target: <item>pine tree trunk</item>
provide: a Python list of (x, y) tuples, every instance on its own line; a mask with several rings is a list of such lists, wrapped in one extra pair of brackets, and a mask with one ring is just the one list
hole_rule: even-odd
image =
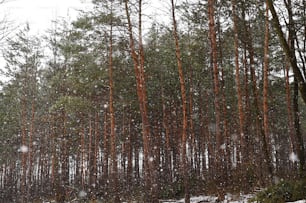
[[(306, 177), (305, 158), (305, 149), (304, 145), (303, 136), (301, 132), (300, 131), (300, 126), (298, 107), (298, 100), (294, 97), (295, 119), (296, 138), (297, 144), (297, 152), (299, 160), (299, 173), (301, 177)], [(290, 54), (295, 57), (295, 49), (296, 51), (295, 44), (295, 39), (297, 39), (296, 32), (294, 25), (293, 13), (292, 8), (292, 4), (291, 0), (288, 0), (286, 7), (288, 12), (289, 24), (288, 23), (289, 28), (288, 43)], [(299, 80), (296, 74), (295, 72), (295, 79), (298, 83), (297, 84), (303, 98), (303, 92), (301, 92), (303, 85)], [(298, 95), (298, 92), (296, 92), (295, 95)], [(291, 60), (293, 59), (289, 59), (289, 61)]]
[(103, 185), (106, 186), (109, 179), (109, 163), (108, 159), (109, 157), (109, 145), (108, 130), (107, 126), (108, 126), (107, 112), (105, 112), (104, 118), (104, 122), (103, 139), (103, 173), (102, 177)]
[[(222, 121), (221, 121), (223, 128), (223, 136), (222, 134), (223, 139), (221, 150), (222, 159), (224, 160), (221, 167), (223, 168), (222, 173), (222, 177), (221, 178), (225, 184), (227, 184), (229, 173), (230, 175), (230, 151), (228, 147), (230, 145), (230, 141), (228, 123), (228, 113), (227, 109), (228, 105), (227, 104), (225, 78), (226, 79), (225, 73), (225, 69), (223, 63), (223, 53), (221, 44), (223, 44), (222, 39), (222, 31), (220, 23), (220, 19), (218, 18), (217, 26), (218, 30), (218, 40), (220, 45), (218, 49), (219, 56), (218, 59), (221, 67), (220, 90), (220, 98), (222, 106), (222, 112), (220, 112), (220, 115), (222, 115)], [(222, 186), (222, 190), (224, 189)], [(231, 180), (230, 183), (231, 185)]]
[(32, 191), (33, 185), (32, 187), (33, 171), (34, 166), (33, 163), (33, 156), (34, 152), (33, 145), (33, 139), (35, 128), (34, 126), (35, 122), (35, 100), (36, 99), (32, 98), (31, 111), (31, 119), (29, 135), (29, 139), (28, 154), (29, 164), (28, 183), (29, 187), (28, 188), (28, 192), (27, 192), (29, 197), (32, 197)]
[[(240, 150), (245, 148), (243, 147), (247, 144), (245, 144), (245, 131), (244, 133), (245, 125), (245, 118), (242, 92), (241, 87), (240, 76), (239, 57), (239, 51), (238, 32), (238, 21), (236, 13), (236, 0), (232, 0), (232, 7), (234, 27), (234, 37), (235, 57), (235, 80), (236, 84), (237, 100), (238, 112), (239, 120), (240, 146), (241, 147), (237, 146)], [(245, 155), (244, 149), (242, 152), (243, 159)], [(237, 156), (239, 155), (234, 155)], [(239, 163), (234, 163), (237, 164)]]
[[(306, 83), (302, 73), (298, 66), (297, 59), (296, 59), (294, 47), (290, 47), (290, 46), (287, 42), (284, 34), (281, 27), (278, 16), (274, 7), (273, 2), (272, 0), (267, 0), (267, 3), (270, 11), (273, 18), (272, 20), (274, 28), (278, 37), (280, 41), (280, 43), (286, 56), (289, 61), (294, 74), (299, 86), (299, 90), (303, 100), (305, 104), (306, 102)], [(293, 26), (293, 23), (292, 25), (289, 26)]]
[(127, 150), (128, 155), (127, 161), (128, 159), (127, 168), (127, 178), (128, 192), (129, 192), (131, 188), (131, 184), (133, 183), (133, 142), (131, 130), (131, 121), (130, 116), (128, 111), (127, 114), (126, 112), (128, 118), (127, 119), (127, 137), (128, 141), (127, 146), (128, 149)]
[(290, 139), (290, 143), (291, 153), (296, 153), (296, 144), (294, 128), (293, 115), (292, 104), (291, 100), (291, 96), (289, 72), (289, 64), (287, 63), (285, 63), (285, 79), (286, 97), (287, 108), (288, 118), (288, 123), (289, 127), (288, 131)]
[[(161, 89), (161, 93), (162, 109), (162, 113), (163, 117), (162, 121), (164, 132), (165, 130), (164, 137), (165, 135), (165, 140), (164, 159), (164, 178), (166, 183), (168, 183), (172, 182), (172, 178), (171, 167), (172, 167), (171, 162), (171, 155), (170, 136), (169, 132), (170, 133), (167, 116), (166, 105), (164, 92), (164, 88), (162, 85)], [(163, 85), (163, 77), (161, 80), (161, 84)]]
[[(116, 146), (116, 140), (117, 142), (116, 136), (115, 129), (116, 131), (115, 120), (114, 104), (113, 99), (114, 90), (113, 75), (113, 24), (112, 19), (111, 17), (110, 28), (109, 49), (109, 103), (110, 123), (110, 136), (111, 140), (110, 144), (111, 152), (111, 163), (112, 167), (111, 171), (112, 183), (112, 187), (114, 199), (114, 203), (120, 203), (118, 177), (117, 153)], [(114, 5), (111, 5), (111, 16), (112, 14), (112, 6)]]
[(64, 193), (67, 188), (65, 187), (69, 185), (69, 146), (69, 137), (67, 131), (67, 116), (66, 112), (62, 112), (62, 129), (61, 148), (61, 152), (62, 152), (60, 156), (61, 158), (61, 185), (66, 188), (62, 191)]
[(174, 0), (171, 0), (172, 11), (173, 29), (173, 34), (175, 42), (176, 56), (177, 63), (179, 76), (180, 84), (181, 95), (182, 105), (182, 124), (183, 122), (182, 131), (182, 139), (181, 143), (182, 157), (182, 172), (184, 185), (185, 195), (185, 203), (190, 203), (189, 179), (188, 163), (187, 150), (187, 127), (188, 123), (187, 112), (187, 104), (186, 91), (185, 82), (181, 58), (181, 53), (180, 49), (179, 44), (177, 29), (177, 24), (175, 16), (175, 9)]
[[(268, 81), (269, 69), (269, 20), (269, 16), (268, 7), (266, 8), (265, 25), (265, 29), (264, 50), (264, 60), (263, 81), (263, 123), (265, 142), (264, 140), (265, 154), (269, 153), (268, 152), (268, 146), (265, 146), (269, 143), (272, 143), (270, 142), (269, 133), (269, 126), (268, 111), (269, 113), (268, 104), (268, 87), (269, 79)], [(272, 160), (270, 157), (270, 155), (266, 155), (266, 161), (267, 160), (269, 174), (273, 179), (273, 173)]]
[(27, 115), (26, 106), (26, 99), (24, 95), (23, 98), (21, 100), (21, 133), (22, 139), (21, 144), (22, 144), (20, 149), (21, 151), (22, 161), (22, 165), (21, 184), (21, 190), (22, 202), (26, 202), (27, 200), (26, 195), (27, 197), (27, 184), (26, 186), (27, 178), (27, 151), (28, 147), (27, 142), (27, 124), (26, 113)]
[(150, 136), (150, 123), (148, 118), (147, 103), (146, 87), (145, 83), (144, 64), (144, 51), (142, 41), (142, 0), (138, 0), (138, 54), (136, 50), (134, 39), (132, 26), (128, 4), (128, 0), (125, 0), (125, 8), (128, 24), (128, 28), (130, 43), (130, 50), (131, 56), (133, 60), (136, 80), (136, 86), (139, 105), (142, 123), (143, 152), (143, 159), (144, 167), (143, 171), (144, 173), (143, 177), (144, 177), (145, 186), (147, 193), (145, 198), (147, 202), (152, 202), (157, 201), (156, 194), (152, 194), (152, 189), (151, 185), (154, 177), (152, 177), (153, 161), (149, 161), (153, 158), (151, 152), (150, 143), (151, 145)]
[(209, 35), (211, 46), (211, 55), (213, 72), (214, 96), (214, 103), (215, 109), (214, 107), (215, 113), (214, 111), (215, 117), (215, 141), (216, 139), (215, 145), (214, 154), (216, 162), (216, 169), (215, 167), (216, 175), (216, 180), (221, 183), (220, 176), (221, 172), (221, 152), (222, 154), (221, 147), (222, 140), (221, 127), (221, 113), (220, 92), (220, 87), (219, 74), (220, 74), (218, 65), (217, 44), (215, 27), (214, 0), (209, 0), (208, 3), (208, 7), (209, 29)]

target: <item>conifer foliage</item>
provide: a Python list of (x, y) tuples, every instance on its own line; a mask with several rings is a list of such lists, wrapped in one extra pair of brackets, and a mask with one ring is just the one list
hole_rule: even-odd
[(166, 10), (160, 9), (164, 18), (168, 18), (170, 23), (160, 23), (158, 16), (148, 16), (152, 2), (139, 0), (110, 1), (94, 0), (92, 10), (80, 12), (77, 19), (72, 22), (57, 21), (52, 28), (42, 36), (32, 36), (29, 24), (9, 38), (2, 52), (7, 65), (0, 72), (8, 81), (1, 83), (0, 100), (0, 202), (31, 202), (49, 200), (60, 202), (96, 200), (104, 202), (119, 202), (128, 201), (157, 202), (162, 198), (185, 197), (185, 202), (190, 202), (190, 194), (215, 193), (222, 199), (226, 191), (249, 192), (255, 188), (267, 186), (280, 180), (305, 178), (305, 103), (306, 25), (305, 21), (306, 5), (297, 0), (285, 0), (277, 4), (272, 1), (193, 1), (189, 3), (178, 1), (160, 2)]

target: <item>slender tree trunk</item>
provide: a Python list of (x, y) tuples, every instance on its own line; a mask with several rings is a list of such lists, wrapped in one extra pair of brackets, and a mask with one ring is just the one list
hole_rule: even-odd
[(192, 174), (199, 174), (198, 171), (199, 168), (197, 162), (198, 158), (197, 156), (198, 154), (196, 150), (196, 141), (195, 132), (194, 127), (195, 129), (194, 118), (194, 101), (193, 103), (194, 97), (193, 99), (194, 93), (194, 88), (193, 73), (193, 69), (191, 53), (191, 28), (188, 27), (188, 55), (188, 70), (189, 70), (187, 74), (188, 77), (186, 81), (189, 82), (189, 99), (188, 97), (189, 103), (188, 107), (189, 111), (186, 113), (190, 115), (188, 115), (189, 129), (188, 134), (190, 135), (189, 140), (190, 140), (188, 145), (191, 147), (189, 147), (190, 159), (190, 170)]
[[(111, 161), (112, 169), (111, 173), (113, 185), (112, 184), (112, 189), (114, 193), (114, 203), (120, 203), (118, 177), (118, 168), (117, 159), (116, 140), (117, 142), (115, 128), (116, 128), (115, 123), (115, 116), (114, 107), (113, 96), (114, 92), (113, 73), (113, 26), (112, 17), (111, 17), (110, 28), (109, 49), (109, 103), (110, 123), (110, 132), (111, 144), (110, 142), (111, 148)], [(112, 16), (112, 9), (113, 5), (111, 3), (111, 14)]]
[(131, 187), (131, 183), (133, 183), (133, 143), (131, 129), (131, 121), (129, 113), (129, 111), (126, 112), (127, 117), (126, 115), (127, 118), (123, 117), (128, 121), (126, 121), (127, 125), (127, 141), (128, 141), (127, 145), (128, 149), (127, 150), (128, 155), (127, 161), (128, 159), (127, 168), (127, 179), (128, 191), (130, 191)]
[(189, 89), (189, 123), (190, 145), (190, 156), (191, 154), (190, 161), (190, 167), (192, 171), (192, 173), (196, 172), (198, 167), (197, 166), (197, 154), (195, 150), (196, 142), (194, 127), (194, 121), (193, 102), (193, 96), (194, 92), (193, 88), (193, 73), (191, 65), (190, 66), (190, 73), (189, 82), (190, 80)]
[[(223, 179), (223, 181), (226, 185), (228, 182), (228, 177), (230, 173), (230, 167), (229, 169), (230, 161), (230, 152), (228, 147), (230, 142), (228, 123), (228, 113), (227, 109), (228, 105), (227, 106), (226, 88), (225, 81), (226, 77), (225, 74), (225, 69), (223, 63), (223, 55), (222, 38), (222, 32), (220, 20), (220, 17), (218, 17), (217, 27), (218, 29), (218, 41), (219, 45), (218, 50), (219, 55), (218, 59), (221, 67), (221, 72), (220, 70), (221, 75), (220, 82), (220, 99), (222, 106), (222, 112), (219, 114), (222, 115), (222, 121), (221, 121), (223, 129), (222, 130), (223, 134), (222, 135), (223, 139), (220, 148), (221, 146), (221, 151), (222, 159), (224, 160), (221, 167), (223, 168), (221, 176), (222, 175), (221, 179)], [(224, 190), (224, 187), (222, 187), (222, 190)], [(220, 106), (220, 111), (221, 111), (221, 107)]]
[(287, 105), (288, 119), (288, 123), (289, 127), (288, 131), (290, 138), (290, 145), (291, 151), (292, 153), (296, 153), (296, 145), (294, 127), (293, 116), (292, 111), (293, 113), (292, 107), (291, 96), (290, 83), (289, 72), (290, 74), (289, 68), (289, 64), (287, 63), (285, 63), (285, 78), (286, 96)]
[[(81, 149), (80, 150), (80, 161), (81, 179), (81, 184), (80, 186), (83, 191), (85, 189), (86, 179), (86, 169), (85, 164), (86, 166), (85, 160), (86, 162), (85, 151), (85, 136), (86, 130), (85, 132), (85, 127), (84, 123), (82, 123), (80, 128), (80, 141), (81, 139), (80, 145)], [(84, 118), (82, 118), (81, 122), (84, 122)]]
[[(290, 67), (289, 58), (288, 60), (286, 56), (285, 59), (285, 75), (286, 95), (287, 103), (288, 119), (289, 131), (291, 146), (291, 153), (297, 153), (296, 144), (297, 146), (295, 133), (294, 126), (294, 119), (293, 117), (294, 113), (292, 109), (291, 95), (290, 86), (290, 80), (289, 75), (290, 71)], [(291, 0), (288, 0), (286, 4), (289, 16), (289, 24), (290, 26), (293, 22), (292, 21), (292, 12), (290, 6), (291, 8)], [(288, 42), (287, 42), (289, 46), (294, 46), (294, 42), (292, 42), (292, 31), (289, 26), (289, 31)]]
[(188, 123), (187, 112), (187, 102), (186, 91), (185, 82), (182, 64), (181, 53), (179, 45), (179, 42), (177, 28), (177, 24), (175, 14), (175, 7), (174, 0), (171, 0), (172, 11), (173, 29), (173, 34), (175, 43), (176, 55), (177, 64), (179, 76), (180, 84), (182, 108), (182, 115), (183, 113), (182, 122), (183, 123), (182, 130), (182, 139), (181, 143), (182, 157), (182, 169), (184, 186), (185, 194), (185, 203), (190, 203), (189, 179), (188, 163), (187, 150), (187, 127)]
[[(239, 156), (239, 161), (241, 164), (245, 164), (251, 157), (249, 156), (250, 154), (248, 150), (248, 146), (250, 145), (250, 141), (248, 136), (250, 132), (250, 131), (246, 126), (252, 125), (251, 124), (251, 106), (250, 101), (251, 99), (249, 85), (250, 87), (250, 69), (247, 63), (247, 46), (245, 42), (243, 44), (243, 57), (244, 77), (244, 98), (242, 98), (242, 101), (244, 101), (244, 112), (243, 135), (240, 135), (240, 144), (240, 148), (237, 152), (242, 154), (237, 156)], [(258, 133), (256, 133), (257, 137)], [(243, 170), (243, 166), (241, 169)]]
[(99, 168), (100, 163), (99, 159), (100, 155), (100, 132), (99, 121), (100, 117), (98, 112), (96, 112), (95, 114), (95, 118), (94, 135), (94, 147), (93, 164), (93, 171), (92, 169), (93, 175), (93, 185), (94, 183), (96, 187), (98, 184), (98, 177), (101, 176), (101, 171), (99, 170), (100, 166)]
[[(243, 105), (243, 100), (241, 87), (240, 78), (239, 56), (239, 51), (238, 32), (238, 21), (236, 13), (236, 0), (232, 0), (232, 10), (233, 14), (234, 30), (234, 37), (235, 57), (235, 80), (236, 84), (237, 100), (238, 111), (239, 119), (240, 147), (237, 146), (239, 149), (244, 149), (243, 145), (244, 146), (246, 145), (245, 140), (245, 131), (244, 133), (245, 125), (245, 117)], [(246, 154), (244, 150), (242, 152), (243, 159), (245, 155)]]
[(29, 185), (28, 190), (28, 196), (31, 197), (32, 197), (32, 191), (33, 169), (34, 168), (33, 159), (34, 150), (33, 147), (33, 139), (35, 128), (34, 123), (35, 125), (35, 98), (32, 98), (31, 111), (31, 121), (29, 135), (29, 140), (28, 153), (29, 165), (29, 169), (28, 180), (29, 178), (28, 185)]
[(103, 141), (103, 173), (102, 177), (103, 185), (105, 185), (106, 186), (109, 179), (109, 163), (108, 159), (109, 153), (109, 145), (108, 130), (107, 126), (108, 126), (107, 112), (105, 112), (104, 118), (104, 122)]
[[(214, 6), (214, 0), (209, 0), (208, 3), (208, 7), (209, 29), (209, 34), (211, 45), (211, 53), (213, 70), (214, 90), (214, 103), (215, 109), (214, 107), (215, 113), (215, 140), (216, 140), (214, 153), (216, 161), (216, 169), (215, 167), (217, 182), (221, 184), (220, 175), (222, 171), (221, 170), (221, 158), (222, 160), (221, 153), (222, 155), (221, 146), (222, 141), (221, 128), (221, 114), (220, 93), (219, 69), (218, 65), (217, 44), (215, 27)], [(219, 194), (220, 198), (224, 198), (222, 194)]]
[(96, 140), (95, 127), (96, 129), (95, 122), (96, 122), (95, 118), (97, 113), (93, 114), (95, 115), (89, 114), (88, 118), (89, 117), (88, 121), (89, 123), (89, 130), (88, 134), (89, 138), (88, 145), (88, 162), (89, 182), (89, 187), (91, 191), (90, 197), (91, 199), (95, 199), (97, 198), (96, 191), (97, 186), (96, 184), (96, 180), (97, 174), (96, 176), (97, 171), (97, 167)]
[[(299, 160), (299, 173), (301, 177), (302, 177), (306, 176), (305, 157), (305, 153), (304, 155), (305, 150), (303, 138), (302, 134), (300, 131), (299, 117), (298, 108), (298, 101), (294, 100), (295, 116), (296, 139), (297, 143), (297, 152)], [(288, 12), (289, 22), (289, 35), (288, 37), (289, 39), (287, 44), (291, 55), (291, 57), (295, 57), (295, 44), (294, 42), (296, 38), (297, 40), (296, 31), (294, 25), (293, 13), (292, 8), (292, 4), (291, 0), (288, 0), (286, 6)], [(301, 92), (301, 88), (303, 87), (303, 83), (301, 83), (298, 77), (294, 71), (295, 79), (297, 82), (298, 88), (300, 88), (300, 91), (303, 98), (303, 92)], [(291, 64), (292, 68), (294, 69), (292, 62)], [(298, 95), (298, 91), (294, 94)], [(291, 60), (293, 59), (289, 59), (289, 61)]]
[[(270, 142), (269, 133), (269, 121), (268, 114), (269, 110), (268, 105), (268, 85), (269, 81), (268, 77), (269, 73), (269, 20), (269, 16), (268, 7), (266, 8), (265, 23), (265, 30), (264, 49), (264, 59), (263, 78), (263, 124), (265, 140), (264, 143), (272, 143)], [(269, 175), (273, 178), (273, 172), (271, 160), (270, 158), (267, 160), (268, 164)], [(264, 150), (268, 152), (268, 147), (266, 146)], [(267, 156), (266, 154), (266, 158), (270, 157), (269, 155)]]
[(253, 99), (253, 104), (255, 109), (256, 121), (256, 126), (262, 142), (263, 158), (264, 161), (266, 166), (270, 182), (273, 178), (273, 166), (271, 156), (271, 151), (269, 148), (269, 142), (267, 142), (268, 135), (265, 135), (265, 133), (262, 120), (261, 118), (263, 117), (262, 112), (262, 107), (260, 104), (259, 94), (257, 84), (257, 77), (255, 71), (254, 50), (251, 28), (245, 21), (245, 26), (249, 34), (246, 41), (247, 49), (249, 54), (250, 66), (250, 73), (252, 84), (251, 89), (252, 87)]
[[(284, 34), (281, 27), (278, 16), (274, 7), (273, 0), (267, 0), (267, 3), (271, 13), (273, 20), (272, 18), (274, 28), (279, 39), (284, 52), (286, 56), (289, 61), (296, 79), (298, 81), (299, 89), (300, 93), (305, 104), (306, 102), (306, 83), (302, 73), (298, 66), (297, 59), (296, 59), (294, 47), (290, 47), (290, 46), (287, 42)], [(292, 26), (294, 25), (289, 25)]]
[(24, 96), (22, 96), (21, 103), (21, 130), (22, 144), (20, 147), (21, 154), (22, 158), (22, 162), (21, 189), (22, 202), (26, 202), (27, 200), (26, 195), (27, 197), (26, 191), (27, 193), (27, 184), (26, 186), (27, 178), (27, 155), (28, 151), (27, 138), (27, 122), (26, 113), (27, 115), (26, 106), (27, 106), (26, 97)]
[(168, 183), (172, 182), (172, 178), (171, 167), (172, 167), (171, 162), (171, 155), (170, 136), (170, 131), (168, 123), (166, 107), (165, 95), (164, 93), (163, 80), (164, 82), (162, 75), (161, 78), (161, 86), (162, 84), (161, 91), (162, 110), (162, 118), (163, 116), (162, 122), (163, 128), (165, 132), (164, 135), (165, 142), (164, 157), (164, 173), (165, 177), (164, 181), (167, 183)]
[(299, 109), (298, 96), (299, 94), (298, 81), (295, 77), (294, 82), (294, 93), (293, 102), (294, 120), (294, 125), (297, 142), (297, 153), (299, 160), (300, 164), (299, 165), (299, 174), (302, 178), (304, 175), (304, 164), (305, 162), (303, 153), (304, 149), (303, 140), (301, 131)]
[(128, 28), (130, 43), (130, 50), (131, 56), (133, 60), (136, 80), (136, 85), (137, 93), (139, 104), (140, 112), (142, 120), (143, 156), (144, 170), (143, 168), (144, 175), (145, 187), (148, 192), (146, 194), (146, 202), (153, 202), (158, 200), (156, 194), (153, 194), (153, 190), (152, 183), (153, 179), (152, 175), (152, 171), (154, 167), (152, 165), (153, 163), (151, 155), (150, 143), (151, 145), (150, 136), (150, 123), (148, 118), (147, 103), (146, 87), (145, 83), (144, 64), (144, 51), (142, 41), (142, 0), (138, 0), (138, 54), (136, 50), (134, 39), (132, 26), (128, 4), (128, 0), (125, 0), (125, 6), (126, 14), (128, 22)]

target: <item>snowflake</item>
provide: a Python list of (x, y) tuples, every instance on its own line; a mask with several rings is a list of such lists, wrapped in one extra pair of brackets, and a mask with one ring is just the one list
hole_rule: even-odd
[(298, 161), (299, 160), (297, 154), (296, 155), (293, 151), (289, 156), (289, 160), (293, 162), (294, 163)]

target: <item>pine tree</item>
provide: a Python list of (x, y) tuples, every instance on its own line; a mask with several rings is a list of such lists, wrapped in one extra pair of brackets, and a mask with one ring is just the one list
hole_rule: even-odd
[(185, 202), (188, 203), (190, 202), (189, 175), (189, 166), (187, 154), (187, 126), (188, 128), (187, 102), (186, 89), (184, 76), (182, 63), (181, 52), (179, 44), (179, 39), (178, 35), (176, 18), (175, 13), (175, 5), (173, 0), (171, 0), (172, 21), (173, 27), (173, 35), (175, 43), (175, 49), (177, 64), (179, 76), (180, 86), (181, 95), (182, 111), (182, 134), (181, 143), (182, 169), (183, 183), (184, 181)]

